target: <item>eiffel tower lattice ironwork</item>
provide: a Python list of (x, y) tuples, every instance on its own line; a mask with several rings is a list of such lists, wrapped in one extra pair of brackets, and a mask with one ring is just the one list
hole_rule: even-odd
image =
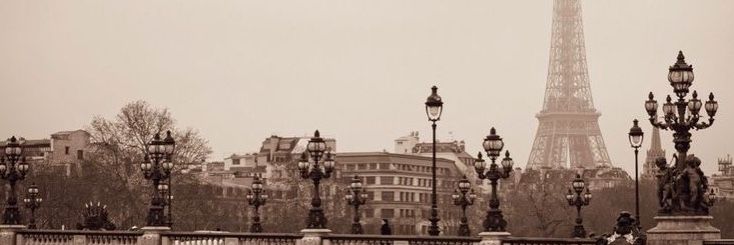
[(526, 168), (535, 169), (543, 167), (560, 168), (592, 168), (600, 166), (611, 166), (611, 162), (603, 140), (598, 122), (600, 114), (594, 107), (587, 68), (584, 40), (581, 5), (579, 0), (555, 0), (553, 10), (552, 32), (546, 92), (542, 111), (535, 116), (539, 119), (539, 124)]

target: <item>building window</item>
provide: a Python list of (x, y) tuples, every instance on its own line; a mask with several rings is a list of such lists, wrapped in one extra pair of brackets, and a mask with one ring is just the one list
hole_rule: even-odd
[(68, 146), (66, 146), (65, 149), (65, 154), (68, 155), (70, 151), (70, 147)]
[(363, 214), (364, 217), (367, 218), (373, 218), (374, 216), (374, 210), (372, 209), (364, 209)]
[(381, 218), (394, 218), (395, 216), (395, 214), (394, 209), (382, 209), (381, 212)]
[(365, 180), (366, 184), (375, 184), (376, 182), (375, 183), (376, 177), (374, 176), (367, 176)]
[(368, 196), (368, 200), (374, 200), (374, 193), (373, 191), (369, 191), (367, 192), (366, 192)]
[(79, 160), (83, 160), (84, 157), (83, 150), (77, 150), (77, 159)]
[(384, 169), (389, 169), (390, 165), (389, 163), (379, 163), (379, 169), (386, 170)]
[(382, 185), (390, 185), (394, 184), (394, 177), (390, 176), (382, 176), (384, 177), (380, 177), (380, 181)]
[(370, 163), (369, 165), (369, 169), (373, 169), (371, 170), (377, 169), (377, 163)]
[(346, 164), (346, 170), (354, 170), (355, 168), (356, 167), (352, 164)]
[(366, 165), (366, 164), (361, 163), (363, 164), (358, 164), (357, 167), (359, 170), (365, 170), (367, 166)]
[(395, 200), (394, 196), (395, 198), (394, 192), (390, 191), (386, 191), (381, 193), (381, 200), (384, 201), (393, 201)]
[(237, 159), (233, 158), (232, 161), (232, 165), (240, 165), (240, 159)]

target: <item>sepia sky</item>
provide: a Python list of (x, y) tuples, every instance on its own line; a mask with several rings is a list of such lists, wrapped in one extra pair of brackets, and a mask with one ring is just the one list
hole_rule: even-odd
[[(552, 2), (534, 0), (516, 1), (367, 0), (175, 1), (40, 1), (8, 0), (0, 3), (0, 92), (4, 108), (0, 122), (0, 138), (18, 135), (28, 138), (46, 138), (55, 131), (84, 128), (95, 115), (111, 117), (127, 102), (143, 99), (158, 107), (169, 107), (180, 126), (197, 128), (215, 150), (210, 160), (220, 160), (227, 154), (257, 151), (263, 139), (273, 134), (286, 136), (311, 134), (317, 127), (325, 135), (337, 138), (338, 151), (392, 151), (394, 139), (417, 129), (424, 140), (430, 140), (430, 125), (426, 118), (423, 103), (435, 83), (446, 104), (438, 129), (440, 140), (465, 140), (471, 153), (478, 151), (491, 126), (496, 127), (520, 168), (525, 166), (538, 122), (534, 116), (542, 107), (549, 52)], [(653, 91), (661, 102), (672, 91), (667, 81), (667, 67), (673, 63), (678, 50), (683, 50), (697, 77), (692, 87), (704, 95), (713, 90), (721, 106), (714, 127), (694, 133), (692, 152), (701, 157), (708, 172), (716, 168), (715, 159), (734, 152), (731, 142), (734, 135), (734, 21), (734, 1), (620, 0), (583, 2), (587, 57), (595, 106), (602, 114), (599, 123), (613, 163), (633, 172), (634, 158), (626, 137), (633, 118), (643, 119), (643, 128), (649, 136), (650, 128), (643, 105), (649, 91)], [(671, 132), (662, 132), (664, 146), (670, 155), (673, 151)]]

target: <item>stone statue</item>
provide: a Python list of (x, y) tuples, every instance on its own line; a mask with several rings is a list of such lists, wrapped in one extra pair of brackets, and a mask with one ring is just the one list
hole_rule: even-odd
[(82, 215), (84, 220), (82, 224), (77, 222), (77, 229), (82, 230), (115, 230), (116, 226), (110, 222), (108, 217), (108, 213), (106, 209), (106, 205), (102, 206), (99, 202), (96, 205), (91, 202), (89, 204), (85, 204), (85, 208)]
[(632, 217), (630, 213), (626, 211), (622, 211), (616, 221), (616, 224), (612, 235), (605, 234), (597, 238), (596, 243), (598, 245), (614, 245), (623, 244), (646, 245), (646, 234), (640, 230), (637, 225), (637, 221)]
[[(674, 180), (676, 169), (673, 167), (669, 167), (665, 158), (666, 157), (660, 157), (656, 159), (656, 165), (659, 169), (657, 176), (658, 182), (658, 192), (659, 204), (661, 209), (660, 212), (663, 213), (669, 213), (672, 209), (673, 201), (675, 195)], [(677, 158), (674, 154), (674, 159)]]
[[(713, 203), (706, 194), (708, 190), (708, 182), (706, 177), (700, 167), (701, 163), (701, 159), (691, 154), (686, 156), (684, 163), (683, 168), (678, 168), (674, 166), (668, 166), (664, 157), (656, 159), (656, 164), (659, 169), (657, 176), (658, 182), (658, 196), (660, 208), (659, 213), (671, 215), (708, 215), (710, 207)], [(672, 159), (674, 163), (681, 162), (675, 154)]]
[(705, 191), (708, 187), (707, 179), (700, 168), (701, 160), (694, 155), (689, 155), (686, 159), (686, 167), (679, 177), (682, 186), (686, 187), (688, 193), (687, 198), (681, 200), (681, 206), (684, 210), (691, 211), (695, 213), (708, 213), (708, 206), (704, 203), (703, 196), (706, 192)]

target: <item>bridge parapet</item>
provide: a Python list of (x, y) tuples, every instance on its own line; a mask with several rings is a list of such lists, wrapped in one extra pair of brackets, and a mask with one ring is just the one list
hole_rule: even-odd
[(161, 233), (162, 245), (297, 245), (304, 235), (300, 234), (284, 233), (254, 233), (210, 232), (166, 232)]
[(102, 244), (117, 245), (134, 245), (139, 244), (139, 238), (143, 236), (143, 232), (133, 231), (92, 231), (70, 230), (19, 230), (16, 235), (17, 244), (22, 245), (88, 245)]
[[(304, 234), (296, 233), (250, 233), (228, 232), (174, 232), (166, 231), (160, 232), (157, 241), (145, 241), (143, 231), (90, 231), (68, 230), (30, 230), (22, 229), (15, 232), (15, 239), (9, 245), (94, 245), (102, 244), (111, 245), (138, 245), (149, 244), (172, 245), (303, 245)], [(426, 236), (411, 236), (393, 235), (389, 236), (373, 235), (325, 234), (320, 237), (320, 245), (479, 245), (484, 243), (481, 238), (477, 237), (440, 236), (436, 237)], [(596, 239), (518, 237), (503, 237), (498, 243), (504, 245), (591, 245), (596, 244)], [(703, 245), (734, 245), (734, 240), (730, 239), (704, 240)]]

